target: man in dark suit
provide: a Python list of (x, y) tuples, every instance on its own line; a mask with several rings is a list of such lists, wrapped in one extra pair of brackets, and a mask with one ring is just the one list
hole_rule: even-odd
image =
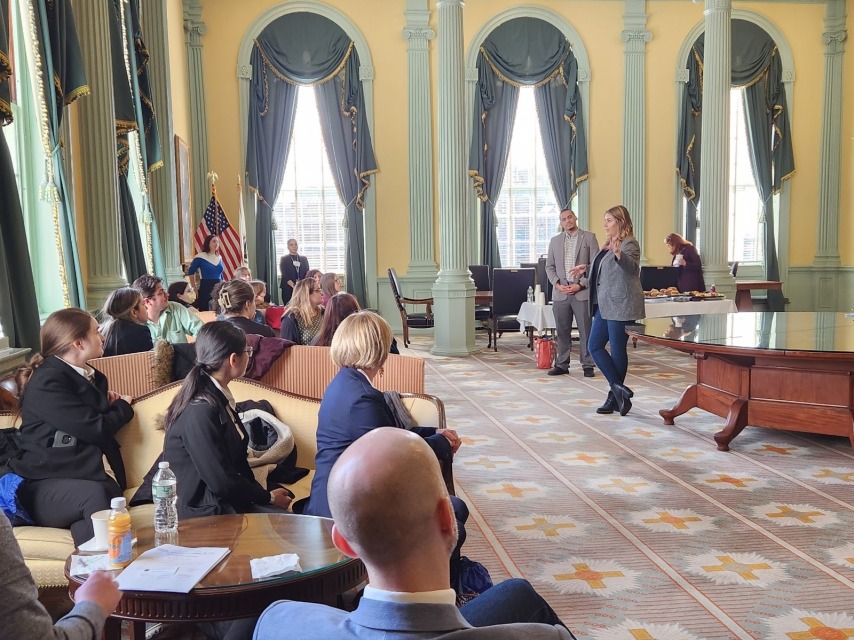
[(383, 427), (373, 430), (353, 443), (336, 462), (329, 479), (328, 492), (334, 523), (332, 530), (333, 543), (346, 555), (360, 558), (366, 565), (370, 581), (356, 610), (350, 613), (322, 605), (289, 601), (276, 602), (262, 614), (255, 631), (254, 640), (334, 638), (340, 640), (394, 638), (487, 638), (501, 640), (573, 639), (547, 603), (523, 580), (509, 580), (493, 587), (459, 609), (454, 605), (455, 595), (449, 583), (448, 558), (457, 541), (456, 519), (434, 455), (421, 436), (401, 429)]
[(280, 268), (281, 280), (280, 285), (282, 296), (282, 304), (287, 305), (292, 297), (293, 289), (296, 283), (306, 275), (309, 270), (309, 264), (307, 258), (298, 254), (298, 243), (296, 239), (292, 238), (287, 241), (287, 245), (289, 253), (282, 257), (280, 261)]
[(577, 218), (572, 210), (567, 208), (560, 212), (560, 223), (563, 231), (550, 240), (546, 262), (546, 274), (553, 287), (553, 306), (556, 325), (558, 352), (554, 367), (547, 373), (552, 376), (567, 374), (569, 370), (572, 325), (574, 316), (579, 332), (580, 359), (585, 377), (594, 377), (594, 362), (588, 351), (587, 343), (591, 325), (591, 318), (588, 305), (589, 295), (586, 277), (576, 278), (571, 275), (570, 270), (580, 264), (591, 264), (600, 249), (594, 233), (580, 229), (577, 223)]

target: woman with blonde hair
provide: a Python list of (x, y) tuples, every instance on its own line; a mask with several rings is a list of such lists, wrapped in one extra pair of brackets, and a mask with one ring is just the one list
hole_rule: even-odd
[[(639, 244), (633, 235), (633, 227), (629, 213), (625, 206), (619, 205), (606, 210), (604, 217), (604, 227), (607, 240), (588, 270), (588, 265), (577, 265), (571, 272), (575, 278), (587, 273), (590, 296), (589, 300), (592, 325), (588, 341), (588, 349), (596, 364), (608, 380), (611, 389), (603, 406), (597, 409), (597, 413), (609, 414), (618, 409), (622, 417), (631, 410), (633, 391), (624, 385), (628, 364), (626, 326), (645, 317), (643, 292), (640, 280), (640, 251)], [(610, 352), (604, 348), (610, 343)]]
[(142, 294), (136, 289), (129, 287), (125, 287), (113, 291), (108, 297), (100, 315), (107, 320), (100, 326), (100, 331), (104, 338), (104, 356), (122, 355), (148, 351), (153, 349), (151, 334), (147, 326), (148, 314), (144, 304)]
[(323, 317), (323, 309), (321, 305), (322, 296), (320, 288), (315, 279), (306, 277), (296, 283), (287, 313), (283, 316), (281, 326), (281, 337), (301, 345), (310, 345), (321, 329)]
[(673, 266), (678, 267), (677, 286), (680, 292), (705, 291), (705, 286), (702, 269), (702, 263), (696, 247), (689, 241), (679, 234), (674, 232), (665, 237), (665, 242), (673, 259)]
[[(115, 435), (134, 415), (130, 397), (109, 391), (106, 377), (86, 363), (103, 355), (103, 341), (96, 319), (83, 309), (71, 308), (54, 312), (46, 320), (41, 330), (41, 351), (17, 370), (16, 381), (21, 393), (21, 454), (7, 463), (11, 471), (25, 479), (18, 492), (21, 505), (39, 527), (70, 528), (74, 544), (78, 546), (93, 537), (92, 513), (109, 508), (111, 498), (121, 496), (126, 484), (124, 467)], [(107, 474), (103, 460), (105, 456), (115, 476), (115, 480)]]
[(275, 337), (273, 330), (265, 324), (260, 324), (254, 321), (256, 310), (256, 295), (252, 285), (243, 280), (235, 279), (225, 283), (219, 291), (218, 304), (224, 316), (224, 320), (239, 328), (246, 334), (255, 334), (267, 337)]

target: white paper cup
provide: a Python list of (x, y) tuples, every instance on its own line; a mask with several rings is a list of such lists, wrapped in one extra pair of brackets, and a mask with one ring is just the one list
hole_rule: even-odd
[(675, 255), (675, 260), (677, 264), (681, 265), (681, 264), (684, 259), (684, 258), (683, 254), (680, 253)]
[(94, 532), (95, 545), (100, 549), (106, 549), (108, 546), (108, 520), (110, 513), (110, 509), (99, 511), (91, 515)]

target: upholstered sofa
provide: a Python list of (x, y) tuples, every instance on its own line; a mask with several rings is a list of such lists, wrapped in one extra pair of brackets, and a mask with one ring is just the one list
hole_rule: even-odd
[[(180, 381), (135, 398), (133, 405), (136, 416), (118, 434), (129, 487), (125, 494), (130, 499), (162, 450), (164, 435), (161, 425), (167, 408), (180, 388)], [(248, 400), (268, 400), (273, 406), (279, 418), (292, 429), (298, 453), (297, 465), (311, 470), (308, 476), (293, 485), (288, 485), (298, 499), (308, 495), (314, 472), (314, 460), (316, 453), (316, 434), (319, 400), (291, 394), (263, 383), (242, 379), (231, 383), (230, 388), (237, 401)], [(65, 560), (75, 550), (69, 530), (30, 526), (14, 528), (15, 536), (21, 546), (24, 557), (40, 589), (65, 588), (67, 583), (63, 573)], [(431, 396), (401, 393), (403, 401), (418, 425), (445, 427), (444, 407), (441, 401)], [(131, 513), (135, 527), (152, 525), (153, 520), (153, 508), (150, 504), (131, 508)], [(0, 428), (12, 426), (16, 417), (13, 413), (1, 413)]]
[[(288, 348), (260, 381), (284, 391), (308, 398), (320, 399), (328, 384), (338, 371), (331, 359), (328, 347), (318, 347), (295, 345)], [(155, 351), (95, 359), (89, 363), (105, 374), (110, 383), (110, 389), (119, 393), (139, 397), (159, 387), (155, 367)], [(382, 374), (375, 379), (375, 385), (382, 391), (392, 390), (401, 393), (424, 393), (424, 362), (419, 358), (391, 354), (385, 364)]]

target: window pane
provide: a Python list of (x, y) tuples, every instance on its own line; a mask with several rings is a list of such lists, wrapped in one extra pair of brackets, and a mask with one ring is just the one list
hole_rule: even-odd
[(743, 263), (760, 263), (764, 261), (764, 249), (763, 245), (764, 225), (760, 222), (762, 211), (762, 201), (756, 186), (750, 158), (748, 135), (744, 110), (743, 89), (733, 89), (730, 94), (730, 174), (728, 249), (728, 260)]
[(508, 160), (501, 191), (495, 209), (498, 225), (498, 244), (502, 265), (514, 266), (524, 262), (535, 262), (539, 256), (547, 252), (549, 239), (559, 231), (559, 208), (549, 181), (537, 116), (533, 87), (521, 87), (512, 136)]
[(314, 89), (309, 87), (299, 87), (293, 135), (286, 164), (284, 179), (274, 209), (273, 217), (277, 226), (274, 235), (278, 257), (287, 253), (287, 240), (292, 237), (298, 240), (300, 253), (307, 257), (312, 268), (343, 273), (345, 269), (345, 231), (343, 224), (345, 209), (335, 187), (322, 138)]

